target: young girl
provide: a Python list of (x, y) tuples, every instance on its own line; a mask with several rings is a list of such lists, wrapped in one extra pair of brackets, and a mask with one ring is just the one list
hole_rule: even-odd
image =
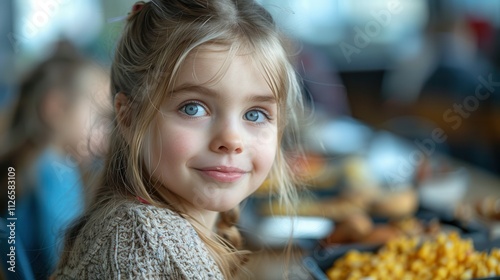
[(270, 15), (252, 0), (155, 0), (147, 3), (137, 2), (130, 15), (123, 35), (117, 47), (111, 73), (116, 126), (111, 135), (105, 169), (91, 206), (82, 217), (68, 232), (64, 253), (54, 276), (63, 279), (120, 279), (234, 279), (241, 270), (245, 252), (239, 251), (240, 237), (236, 227), (239, 203), (259, 187), (268, 175), (279, 182), (282, 201), (286, 204), (293, 200), (295, 193), (292, 179), (284, 156), (282, 144), (292, 145), (294, 125), (302, 102), (299, 85), (282, 40)]

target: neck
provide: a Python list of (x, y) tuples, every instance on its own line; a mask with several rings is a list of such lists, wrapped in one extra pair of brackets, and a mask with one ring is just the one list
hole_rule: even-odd
[(200, 209), (187, 209), (187, 214), (188, 214), (202, 224), (208, 229), (209, 229), (213, 231), (215, 230), (215, 224), (219, 214), (218, 212), (211, 211)]
[(215, 232), (215, 224), (217, 220), (219, 213), (215, 211), (211, 211), (203, 209), (198, 208), (193, 205), (189, 202), (180, 197), (179, 197), (168, 192), (166, 193), (160, 191), (159, 193), (163, 200), (167, 202), (174, 202), (174, 205), (181, 208), (182, 211), (200, 223), (208, 229)]

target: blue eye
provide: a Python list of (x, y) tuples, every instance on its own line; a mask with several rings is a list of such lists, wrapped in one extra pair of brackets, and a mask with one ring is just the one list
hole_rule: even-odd
[(251, 110), (247, 112), (246, 112), (244, 116), (245, 119), (252, 122), (261, 123), (267, 120), (268, 118), (262, 111), (258, 110)]
[(204, 107), (201, 105), (197, 103), (188, 103), (181, 108), (180, 111), (189, 116), (194, 117), (199, 117), (207, 115), (207, 113)]

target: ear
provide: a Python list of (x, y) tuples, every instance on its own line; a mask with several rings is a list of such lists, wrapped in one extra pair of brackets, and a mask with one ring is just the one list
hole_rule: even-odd
[(118, 126), (124, 137), (128, 140), (130, 135), (131, 117), (132, 110), (131, 109), (131, 103), (127, 96), (124, 93), (120, 92), (115, 95), (114, 100), (114, 107), (117, 119)]

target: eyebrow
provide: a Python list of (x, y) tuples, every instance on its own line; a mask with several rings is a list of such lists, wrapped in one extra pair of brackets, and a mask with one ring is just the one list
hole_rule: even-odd
[[(186, 91), (203, 93), (204, 94), (211, 96), (215, 98), (220, 98), (220, 93), (202, 85), (198, 85), (187, 83), (178, 87), (173, 90), (173, 96), (180, 92)], [(277, 103), (276, 97), (271, 94), (256, 94), (248, 97), (246, 101), (249, 102), (253, 102), (257, 103), (261, 102), (266, 103), (273, 103), (273, 104)]]

